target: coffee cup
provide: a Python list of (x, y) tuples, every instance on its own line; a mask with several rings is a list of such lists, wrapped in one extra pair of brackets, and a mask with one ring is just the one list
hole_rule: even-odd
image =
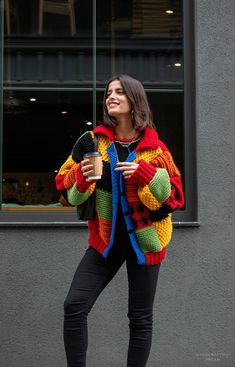
[(95, 151), (97, 152), (92, 152), (86, 153), (83, 157), (83, 159), (89, 159), (91, 164), (93, 165), (93, 173), (85, 179), (89, 182), (89, 181), (101, 179), (101, 178), (103, 171), (102, 156), (99, 152)]

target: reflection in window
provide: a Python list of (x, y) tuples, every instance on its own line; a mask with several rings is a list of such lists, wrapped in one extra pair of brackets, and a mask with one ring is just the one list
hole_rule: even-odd
[[(5, 53), (4, 68), (5, 84), (37, 86), (41, 85), (58, 87), (71, 86), (81, 86), (92, 87), (92, 1), (83, 0), (70, 2), (65, 0), (46, 1), (42, 0), (24, 0), (20, 2), (16, 0), (5, 1), (5, 16), (6, 20), (5, 25)], [(103, 87), (106, 80), (112, 75), (119, 73), (126, 73), (142, 81), (145, 87), (154, 88), (170, 87), (183, 88), (183, 53), (182, 18), (182, 0), (176, 0), (169, 6), (169, 1), (148, 1), (132, 0), (128, 1), (100, 0), (97, 7), (97, 45), (96, 54), (97, 76), (97, 87)], [(70, 9), (74, 9), (73, 14)]]
[(5, 34), (8, 36), (17, 36), (17, 35), (45, 37), (46, 36), (60, 37), (61, 35), (66, 36), (86, 36), (91, 29), (91, 6), (92, 4), (91, 0), (39, 0), (4, 0), (5, 14)]
[(137, 0), (121, 0), (117, 1), (113, 0), (101, 0), (97, 9), (97, 33), (100, 38), (110, 37), (110, 32), (114, 30), (116, 37), (122, 37), (122, 36), (134, 38), (141, 37), (150, 38), (148, 37), (159, 38), (169, 38), (174, 39), (182, 37), (182, 0), (169, 1), (151, 0), (147, 1)]
[(58, 168), (71, 152), (72, 147), (76, 140), (83, 132), (92, 128), (90, 123), (92, 116), (92, 108), (91, 104), (92, 96), (90, 92), (59, 93), (53, 92), (5, 92), (4, 101), (4, 123), (3, 166), (3, 199), (4, 207), (8, 207), (14, 205), (50, 205), (59, 206), (61, 201), (55, 188), (54, 177)]
[(152, 0), (148, 1), (136, 0), (128, 1), (102, 0), (97, 8), (97, 69), (98, 81), (109, 78), (109, 75), (114, 75), (118, 73), (127, 73), (140, 80), (147, 86), (158, 87), (167, 86), (182, 87), (183, 83), (183, 51), (182, 0), (177, 0), (173, 2)]

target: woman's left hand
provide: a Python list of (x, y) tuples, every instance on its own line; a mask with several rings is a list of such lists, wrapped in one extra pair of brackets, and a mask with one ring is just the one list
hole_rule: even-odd
[(118, 162), (117, 164), (117, 168), (116, 166), (115, 171), (122, 171), (123, 173), (124, 178), (126, 179), (130, 178), (130, 177), (138, 167), (139, 165), (139, 164), (132, 162)]

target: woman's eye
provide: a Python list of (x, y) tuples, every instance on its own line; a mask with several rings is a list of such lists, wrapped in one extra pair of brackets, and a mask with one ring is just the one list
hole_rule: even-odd
[[(114, 94), (118, 94), (123, 95), (125, 94), (124, 90), (118, 90), (114, 92)], [(106, 96), (106, 100), (111, 94), (112, 96), (112, 94), (111, 90), (110, 92), (107, 92)]]

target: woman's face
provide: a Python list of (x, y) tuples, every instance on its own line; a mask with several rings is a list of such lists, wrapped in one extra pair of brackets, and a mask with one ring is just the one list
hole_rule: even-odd
[(108, 112), (109, 115), (117, 118), (122, 115), (131, 115), (131, 106), (130, 102), (125, 93), (119, 80), (114, 80), (109, 84), (107, 93), (106, 98), (106, 105)]

